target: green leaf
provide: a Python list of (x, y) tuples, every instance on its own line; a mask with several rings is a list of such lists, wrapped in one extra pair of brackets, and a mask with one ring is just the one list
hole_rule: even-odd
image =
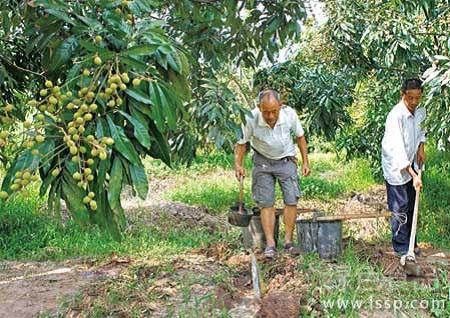
[(73, 218), (76, 223), (83, 226), (88, 224), (89, 218), (89, 212), (86, 206), (82, 203), (82, 199), (85, 194), (83, 190), (77, 186), (71, 175), (64, 171), (63, 181), (61, 182), (62, 188), (61, 196), (65, 201), (70, 212)]
[(97, 171), (96, 186), (97, 192), (99, 193), (104, 191), (104, 185), (106, 177), (106, 174), (109, 169), (109, 165), (110, 161), (108, 160), (100, 160), (99, 163)]
[(147, 69), (147, 64), (144, 63), (138, 60), (131, 57), (126, 57), (124, 56), (120, 58), (121, 62), (129, 66), (134, 68), (136, 71), (143, 72)]
[(45, 196), (46, 193), (50, 185), (55, 181), (57, 177), (54, 177), (50, 172), (42, 181), (40, 188), (40, 196)]
[(132, 27), (128, 24), (127, 24), (122, 16), (122, 15), (106, 10), (103, 15), (104, 20), (107, 23), (106, 28), (109, 30), (119, 38), (127, 38), (131, 36), (132, 34)]
[(139, 121), (128, 114), (122, 111), (119, 111), (122, 115), (128, 119), (134, 127), (134, 135), (136, 138), (141, 144), (143, 146), (147, 149), (151, 148), (150, 147), (150, 137), (148, 132), (145, 126), (140, 123)]
[(149, 93), (151, 97), (153, 107), (152, 108), (152, 117), (155, 121), (159, 129), (160, 130), (164, 130), (165, 120), (167, 120), (167, 124), (170, 129), (176, 129), (176, 110), (180, 103), (178, 99), (164, 84), (160, 84), (155, 82), (149, 82)]
[[(55, 147), (55, 141), (52, 139), (46, 139), (44, 143), (40, 144), (36, 147), (39, 151), (41, 154), (45, 154), (45, 155), (53, 153), (53, 151)], [(49, 170), (51, 167), (51, 160), (48, 160), (49, 158), (43, 161), (49, 161), (43, 166), (42, 167), (44, 174), (47, 174)]]
[[(95, 45), (90, 42), (82, 40), (78, 40), (79, 45), (84, 48), (89, 52), (97, 54), (104, 60), (110, 59), (114, 57), (116, 53), (100, 46)], [(94, 54), (92, 57), (93, 58)]]
[(34, 1), (35, 5), (40, 5), (44, 7), (44, 8), (56, 10), (62, 10), (67, 9), (66, 4), (61, 0), (36, 0)]
[(108, 201), (112, 209), (114, 209), (118, 206), (120, 206), (120, 196), (122, 187), (123, 173), (123, 169), (121, 161), (119, 157), (115, 157), (112, 168), (110, 172), (110, 175), (108, 191)]
[(178, 94), (182, 99), (187, 101), (190, 100), (191, 96), (191, 89), (187, 80), (183, 75), (177, 74), (174, 71), (170, 70), (168, 72), (168, 76), (174, 88), (178, 93)]
[(78, 19), (91, 28), (99, 31), (103, 29), (103, 28), (102, 24), (97, 21), (99, 20), (89, 18), (89, 17), (79, 15), (75, 15)]
[(154, 56), (159, 65), (165, 69), (166, 71), (168, 68), (168, 59), (167, 55), (163, 54), (159, 51), (158, 51), (156, 52), (155, 52)]
[(137, 165), (141, 163), (139, 156), (130, 140), (126, 136), (122, 128), (115, 125), (112, 119), (107, 114), (107, 119), (111, 133), (111, 135), (115, 142), (113, 146), (116, 149), (128, 160), (132, 163)]
[(63, 41), (56, 50), (53, 56), (52, 56), (49, 68), (52, 72), (59, 69), (60, 67), (68, 62), (69, 62), (72, 57), (72, 56), (77, 49), (78, 47), (78, 42), (75, 36), (71, 36)]
[(151, 119), (150, 109), (148, 107), (148, 111), (149, 113), (146, 117), (142, 109), (145, 105), (139, 104), (135, 101), (131, 99), (130, 100), (128, 104), (131, 115), (141, 123), (142, 125), (147, 126), (148, 120)]
[(151, 145), (150, 154), (152, 157), (160, 159), (170, 167), (171, 167), (171, 162), (170, 151), (168, 143), (166, 139), (158, 129), (154, 122), (151, 119), (149, 122), (149, 128), (153, 141)]
[(140, 102), (144, 104), (152, 105), (152, 102), (147, 95), (145, 95), (142, 91), (135, 89), (127, 89), (125, 92), (131, 97)]
[(4, 11), (0, 13), (2, 13), (2, 20), (3, 32), (5, 33), (10, 33), (11, 21), (9, 17), (9, 12), (5, 11)]
[(136, 15), (141, 15), (145, 13), (153, 12), (154, 8), (154, 1), (152, 0), (134, 0), (136, 1), (132, 1), (129, 5), (130, 10)]
[(142, 164), (140, 165), (133, 165), (135, 164), (128, 166), (133, 184), (133, 185), (138, 194), (141, 199), (145, 200), (147, 196), (148, 192), (148, 181), (144, 166)]
[(164, 83), (159, 83), (159, 88), (161, 96), (161, 101), (165, 102), (164, 112), (166, 116), (170, 129), (175, 129), (176, 125), (177, 115), (177, 109), (181, 108), (182, 104), (178, 96), (174, 90), (169, 86)]
[(80, 75), (81, 70), (82, 66), (81, 64), (74, 64), (69, 71), (67, 75), (67, 77), (70, 81), (74, 79), (75, 78)]
[(177, 53), (177, 51), (174, 52), (167, 55), (167, 61), (171, 68), (173, 70), (179, 74), (181, 74), (182, 68), (182, 66), (180, 58)]
[(45, 35), (41, 33), (42, 34), (37, 35), (34, 39), (28, 42), (25, 48), (25, 53), (27, 56), (32, 52), (34, 51), (38, 43), (43, 39)]
[[(119, 227), (119, 229), (124, 229), (126, 226), (126, 218), (124, 209), (119, 205), (118, 204), (115, 208), (111, 208), (114, 216), (114, 219), (117, 223)], [(119, 233), (120, 235), (120, 232)]]
[(159, 44), (143, 44), (145, 45), (140, 45), (129, 48), (121, 52), (122, 57), (123, 56), (137, 56), (144, 55), (148, 57), (149, 56), (153, 54), (158, 50)]
[(78, 163), (76, 163), (70, 160), (66, 160), (64, 164), (65, 170), (71, 175), (75, 174), (74, 173), (79, 171), (79, 167)]
[(54, 184), (53, 184), (51, 188), (49, 193), (47, 203), (48, 201), (48, 210), (60, 221), (62, 221), (61, 214), (61, 186), (59, 181), (58, 181)]
[(55, 9), (45, 9), (46, 12), (58, 18), (59, 19), (64, 21), (72, 25), (73, 26), (77, 25), (77, 23), (65, 13)]
[(167, 105), (163, 105), (163, 100), (162, 102), (159, 90), (159, 86), (152, 82), (148, 83), (149, 89), (149, 94), (151, 98), (151, 103), (153, 107), (151, 107), (151, 117), (155, 122), (157, 126), (160, 131), (164, 131), (165, 124), (165, 120), (163, 114), (164, 110), (162, 109)]
[(99, 48), (90, 42), (83, 40), (79, 40), (79, 44), (84, 48), (90, 52), (94, 53), (98, 51)]
[(99, 118), (97, 124), (96, 128), (96, 132), (95, 134), (97, 138), (108, 137), (112, 135), (109, 132), (108, 125), (107, 121), (103, 118)]

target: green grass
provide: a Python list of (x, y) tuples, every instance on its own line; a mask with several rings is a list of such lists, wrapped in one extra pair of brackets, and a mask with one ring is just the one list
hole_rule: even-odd
[[(232, 176), (222, 176), (212, 179), (208, 179), (207, 177), (199, 178), (189, 181), (185, 184), (176, 188), (165, 195), (166, 198), (170, 200), (177, 201), (192, 205), (199, 205), (204, 206), (216, 213), (224, 212), (231, 206), (237, 202), (239, 197), (239, 185), (236, 179)], [(244, 183), (244, 200), (249, 206), (252, 205), (250, 180), (246, 179)]]
[(450, 249), (450, 216), (449, 212), (450, 202), (450, 153), (440, 152), (436, 150), (429, 151), (426, 169), (423, 174), (423, 181), (424, 187), (420, 197), (419, 216), (419, 240), (430, 242), (446, 249)]
[[(353, 191), (363, 191), (374, 185), (375, 181), (371, 175), (369, 166), (364, 160), (356, 160), (345, 164), (336, 160), (335, 156), (331, 154), (311, 154), (312, 174), (307, 177), (301, 178), (301, 190), (304, 198), (332, 199)], [(166, 193), (166, 199), (192, 204), (205, 206), (214, 211), (219, 212), (224, 211), (238, 200), (238, 184), (236, 179), (234, 178), (231, 166), (221, 165), (215, 171), (221, 171), (225, 170), (229, 172), (227, 175), (214, 177), (214, 179), (209, 179), (208, 175), (200, 177), (191, 176), (185, 179), (185, 183)], [(244, 192), (246, 205), (254, 205), (251, 196), (251, 181), (248, 177), (245, 182)], [(281, 202), (282, 197), (278, 186), (277, 185), (276, 198), (277, 202)], [(246, 172), (246, 176), (251, 176), (251, 165), (248, 161)]]
[[(144, 162), (145, 168), (151, 179), (154, 177), (162, 178), (160, 177), (179, 176), (194, 176), (217, 170), (217, 169), (228, 170), (233, 169), (234, 165), (234, 155), (216, 151), (208, 153), (201, 153), (194, 159), (190, 166), (178, 164), (174, 163), (172, 168), (170, 168), (164, 164), (161, 160), (148, 157)], [(247, 169), (251, 167), (251, 156), (247, 155), (244, 161), (244, 165)]]
[(218, 232), (212, 233), (206, 228), (187, 228), (182, 225), (174, 226), (163, 220), (156, 224), (145, 226), (141, 220), (135, 220), (136, 225), (130, 226), (124, 234), (124, 238), (119, 242), (115, 240), (107, 233), (95, 227), (82, 228), (71, 221), (63, 226), (40, 209), (42, 203), (35, 192), (31, 192), (26, 195), (20, 195), (0, 206), (0, 259), (12, 259), (55, 260), (78, 256), (91, 257), (106, 257), (114, 252), (120, 255), (138, 255), (143, 256), (150, 255), (155, 257), (173, 255), (193, 248), (197, 248), (209, 243), (222, 240), (226, 234)]
[[(147, 251), (154, 254), (175, 253), (187, 249), (200, 246), (205, 242), (219, 239), (205, 231), (177, 229), (168, 226), (169, 230), (153, 227), (143, 227), (135, 226), (127, 231), (122, 242), (117, 242), (105, 233), (94, 227), (84, 229), (69, 221), (64, 227), (47, 215), (43, 209), (44, 199), (39, 197), (36, 189), (32, 189), (27, 193), (14, 197), (6, 203), (0, 203), (0, 259), (60, 259), (79, 255), (90, 256), (107, 255), (112, 252), (137, 254)], [(180, 184), (165, 195), (167, 199), (207, 207), (214, 213), (223, 213), (238, 200), (238, 184), (232, 172), (232, 155), (215, 153), (198, 157), (191, 168), (179, 167), (172, 171), (168, 169), (169, 176), (185, 182)], [(447, 249), (450, 245), (450, 218), (447, 210), (450, 205), (450, 173), (448, 168), (449, 154), (431, 151), (424, 179), (425, 186), (421, 198), (419, 222), (419, 240), (431, 243)], [(311, 154), (312, 175), (301, 180), (301, 187), (304, 198), (331, 199), (339, 197), (353, 191), (364, 191), (376, 183), (372, 176), (369, 164), (363, 160), (354, 160), (348, 163), (341, 162), (332, 154), (318, 154)], [(249, 177), (245, 181), (245, 201), (248, 207), (254, 205), (251, 195), (251, 181)], [(165, 170), (156, 159), (146, 162), (161, 176)], [(251, 165), (250, 156), (246, 158), (247, 175), (251, 175)], [(277, 199), (281, 201), (281, 194), (277, 186)]]

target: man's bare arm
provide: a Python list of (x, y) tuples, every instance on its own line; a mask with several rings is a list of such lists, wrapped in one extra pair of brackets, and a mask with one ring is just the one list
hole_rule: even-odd
[(246, 144), (236, 144), (235, 147), (234, 155), (235, 163), (235, 175), (239, 181), (241, 177), (245, 177), (245, 171), (243, 167), (243, 161), (247, 150), (246, 148)]
[(301, 154), (302, 160), (302, 175), (305, 176), (309, 175), (310, 173), (309, 162), (307, 150), (307, 144), (305, 136), (299, 136), (301, 137), (297, 137), (297, 144), (299, 148)]

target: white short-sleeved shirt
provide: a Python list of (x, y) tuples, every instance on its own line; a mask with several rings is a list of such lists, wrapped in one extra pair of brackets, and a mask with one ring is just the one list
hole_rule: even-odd
[(403, 101), (402, 101), (389, 112), (386, 122), (385, 133), (382, 142), (382, 165), (384, 177), (389, 184), (394, 185), (402, 185), (408, 183), (412, 178), (405, 168), (413, 164), (416, 160), (416, 155), (419, 145), (426, 141), (425, 131), (422, 127), (424, 121), (426, 117), (426, 111), (422, 107), (415, 110), (414, 115), (410, 113)]
[(267, 124), (258, 108), (253, 109), (252, 112), (253, 117), (246, 116), (246, 124), (242, 126), (243, 138), (237, 142), (239, 144), (243, 144), (250, 142), (252, 147), (259, 153), (267, 158), (277, 160), (289, 156), (295, 156), (296, 152), (293, 137), (299, 137), (304, 135), (304, 131), (300, 123), (297, 113), (290, 107), (283, 105), (280, 111), (278, 120), (273, 129)]

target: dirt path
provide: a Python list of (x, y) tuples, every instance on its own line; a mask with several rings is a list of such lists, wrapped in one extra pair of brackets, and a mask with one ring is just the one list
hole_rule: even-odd
[(71, 264), (62, 264), (47, 262), (0, 262), (0, 283), (0, 317), (18, 318), (27, 317), (34, 317), (41, 313), (57, 308), (58, 303), (65, 297), (71, 295), (80, 288), (84, 286), (93, 279), (85, 274), (78, 266)]
[(63, 300), (74, 295), (84, 287), (96, 281), (104, 279), (117, 277), (128, 264), (128, 260), (119, 260), (113, 257), (110, 262), (97, 267), (93, 267), (88, 263), (76, 260), (63, 262), (22, 262), (0, 261), (0, 317), (17, 318), (22, 318), (35, 317), (41, 314), (54, 311)]

